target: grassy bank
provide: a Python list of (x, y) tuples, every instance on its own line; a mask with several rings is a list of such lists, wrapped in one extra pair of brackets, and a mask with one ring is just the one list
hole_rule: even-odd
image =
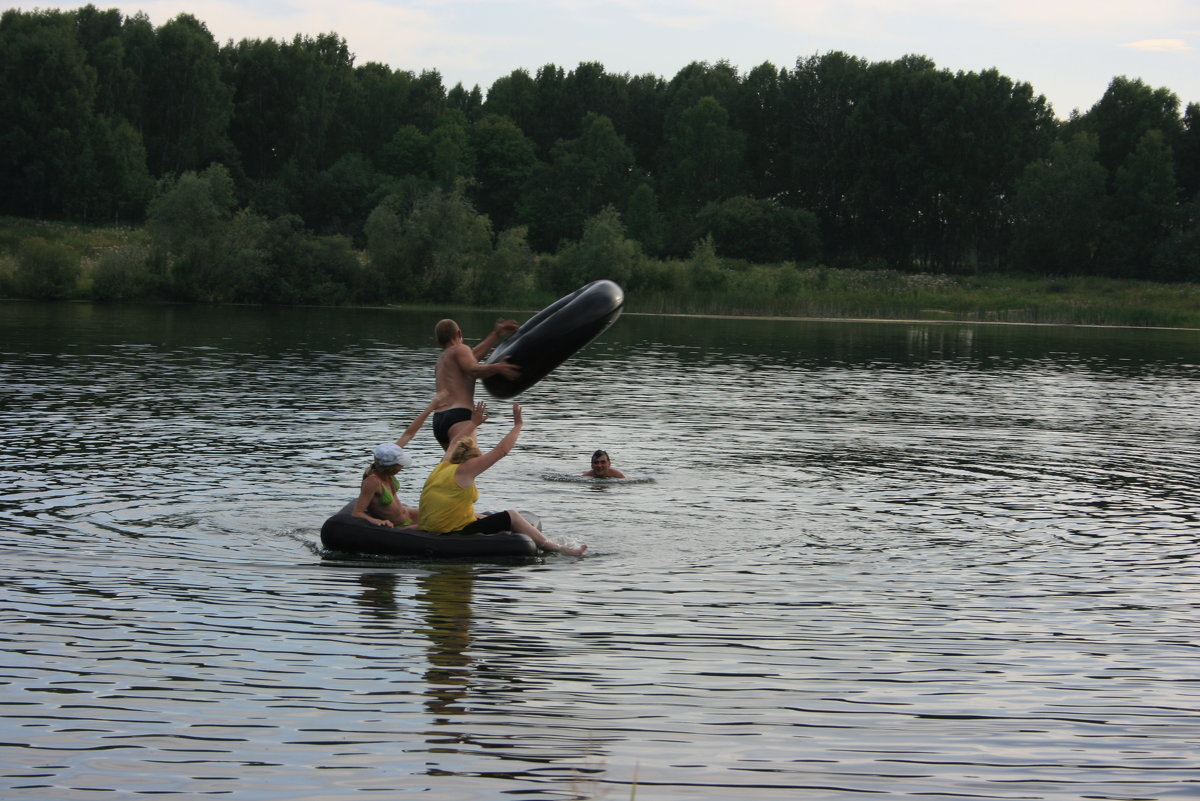
[(795, 270), (786, 287), (766, 287), (763, 280), (740, 280), (736, 273), (724, 293), (670, 292), (628, 299), (630, 311), (839, 318), (893, 319), (1200, 328), (1200, 283), (1169, 284), (1095, 277), (1041, 277), (1018, 274), (986, 274), (975, 276), (951, 276), (878, 270), (816, 268)]
[[(692, 266), (688, 261), (648, 262), (645, 271), (661, 289), (638, 288), (636, 278), (628, 285), (627, 309), (631, 312), (835, 318), (893, 319), (1171, 327), (1200, 329), (1200, 283), (1167, 284), (1095, 277), (1040, 277), (1020, 274), (959, 276), (818, 267), (722, 265), (717, 276), (708, 276), (709, 289), (697, 289), (687, 275)], [(143, 228), (91, 227), (0, 217), (0, 297), (20, 297), (22, 245), (34, 239), (50, 244), (76, 264), (66, 298), (86, 300), (95, 298), (94, 283), (98, 265), (131, 252), (144, 259), (151, 243)], [(552, 296), (544, 292), (511, 301), (514, 307), (538, 307)]]

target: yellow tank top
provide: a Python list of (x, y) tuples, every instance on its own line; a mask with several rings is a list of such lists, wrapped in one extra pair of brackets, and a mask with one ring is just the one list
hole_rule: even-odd
[(473, 504), (478, 500), (478, 488), (473, 484), (465, 489), (458, 486), (455, 480), (459, 465), (441, 461), (434, 469), (425, 481), (419, 500), (419, 510), (420, 527), (424, 530), (442, 533), (457, 531), (476, 520)]

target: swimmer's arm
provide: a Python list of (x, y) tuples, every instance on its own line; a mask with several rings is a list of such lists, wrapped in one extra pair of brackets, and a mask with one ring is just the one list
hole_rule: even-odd
[(439, 391), (421, 413), (414, 420), (396, 441), (397, 446), (403, 447), (407, 445), (420, 430), (431, 412), (441, 403), (445, 393)]
[(462, 439), (467, 438), (475, 434), (478, 427), (487, 419), (486, 406), (485, 402), (479, 401), (473, 405), (471, 418), (464, 422), (466, 426), (450, 443), (446, 450), (442, 460), (444, 462), (449, 460), (457, 445)]
[(615, 478), (626, 478), (625, 474), (619, 470), (614, 468), (610, 467), (608, 471), (608, 476)]
[(460, 481), (467, 478), (473, 479), (487, 470), (510, 452), (519, 438), (523, 425), (519, 404), (514, 404), (514, 423), (512, 428), (491, 450), (479, 457), (471, 459), (459, 466), (456, 477)]
[(519, 327), (515, 320), (498, 319), (492, 330), (481, 342), (471, 349), (476, 361), (482, 361), (496, 344), (503, 338), (511, 334)]
[(463, 345), (460, 349), (456, 349), (451, 355), (455, 365), (463, 374), (475, 379), (484, 378), (498, 374), (508, 378), (515, 378), (519, 373), (519, 367), (511, 362), (506, 358), (492, 364), (482, 364), (472, 350)]

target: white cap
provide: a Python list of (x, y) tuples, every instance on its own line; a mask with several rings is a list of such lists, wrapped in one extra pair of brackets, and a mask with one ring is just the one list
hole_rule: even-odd
[(375, 463), (382, 467), (387, 467), (399, 464), (403, 468), (411, 467), (413, 463), (412, 457), (402, 448), (393, 443), (383, 443), (376, 447), (374, 451), (374, 459)]

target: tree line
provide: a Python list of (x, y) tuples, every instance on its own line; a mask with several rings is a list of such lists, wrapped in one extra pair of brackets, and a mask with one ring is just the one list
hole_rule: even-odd
[[(1116, 77), (1093, 108), (1060, 121), (1044, 97), (996, 71), (951, 72), (918, 55), (872, 63), (838, 51), (801, 58), (785, 69), (765, 62), (743, 74), (727, 62), (689, 64), (671, 78), (611, 73), (598, 63), (513, 71), (487, 88), (445, 87), (438, 71), (410, 72), (356, 60), (338, 34), (217, 43), (203, 22), (185, 13), (156, 28), (143, 13), (130, 16), (89, 5), (74, 11), (5, 11), (0, 24), (0, 215), (147, 227), (153, 247), (100, 260), (93, 276), (97, 296), (307, 302), (500, 299), (533, 288), (557, 291), (596, 276), (667, 292), (680, 285), (718, 290), (729, 273), (759, 265), (814, 265), (952, 273), (1011, 271), (1053, 275), (1090, 274), (1172, 281), (1200, 279), (1200, 106), (1136, 79)], [(31, 243), (21, 253), (31, 283), (71, 271), (45, 243)]]

